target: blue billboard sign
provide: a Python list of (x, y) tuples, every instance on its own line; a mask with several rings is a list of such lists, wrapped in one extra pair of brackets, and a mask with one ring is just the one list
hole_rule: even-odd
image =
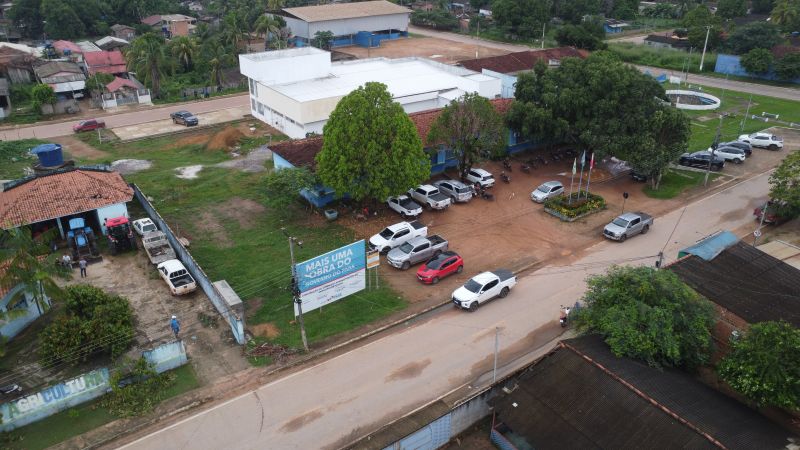
[[(295, 265), (298, 287), (301, 294), (300, 298), (304, 311), (316, 309), (359, 291), (365, 289), (365, 269), (366, 265), (365, 240), (356, 242)], [(295, 305), (295, 316), (298, 316), (298, 309)]]

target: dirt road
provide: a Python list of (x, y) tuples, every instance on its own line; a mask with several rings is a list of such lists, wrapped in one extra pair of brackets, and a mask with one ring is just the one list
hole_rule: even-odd
[(768, 192), (768, 172), (732, 185), (728, 188), (657, 219), (649, 234), (636, 237), (624, 243), (602, 241), (567, 265), (547, 267), (524, 277), (508, 297), (488, 304), (473, 314), (449, 308), (424, 321), (352, 351), (290, 375), (248, 393), (176, 422), (122, 447), (130, 449), (158, 449), (168, 442), (173, 446), (201, 449), (228, 448), (334, 448), (376, 429), (381, 425), (405, 414), (448, 392), (484, 385), (490, 381), (495, 329), (500, 329), (500, 375), (509, 370), (508, 363), (541, 344), (541, 336), (558, 332), (557, 319), (560, 305), (573, 303), (584, 292), (586, 275), (602, 272), (611, 264), (654, 264), (656, 256), (663, 248), (667, 261), (674, 260), (679, 250), (720, 229), (735, 229), (752, 225), (751, 208)]

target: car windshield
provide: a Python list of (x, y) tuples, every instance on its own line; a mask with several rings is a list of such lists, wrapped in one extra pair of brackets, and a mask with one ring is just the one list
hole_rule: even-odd
[(426, 263), (427, 268), (432, 269), (439, 269), (439, 268), (444, 260), (440, 258), (434, 258), (432, 259)]
[(467, 187), (459, 187), (455, 189), (457, 193), (467, 193), (471, 192), (471, 189)]
[(472, 279), (470, 279), (464, 286), (464, 288), (471, 292), (476, 293), (480, 292), (481, 289), (483, 285), (478, 283)]
[(628, 223), (628, 221), (619, 217), (615, 219), (611, 222), (615, 225), (623, 228), (627, 227)]
[(407, 254), (411, 253), (413, 247), (410, 243), (406, 242), (399, 247), (399, 250)]
[(386, 228), (379, 234), (382, 238), (386, 239), (390, 239), (394, 234), (389, 228)]
[(152, 231), (156, 230), (156, 228), (154, 224), (148, 224), (143, 226), (143, 230), (146, 232), (148, 231)]
[(536, 189), (539, 191), (546, 193), (550, 191), (550, 187), (548, 185), (544, 184), (542, 185), (541, 185)]

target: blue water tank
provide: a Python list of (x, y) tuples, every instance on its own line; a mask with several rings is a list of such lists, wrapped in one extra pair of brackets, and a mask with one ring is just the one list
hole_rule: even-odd
[(47, 144), (42, 144), (35, 147), (30, 152), (38, 156), (41, 166), (48, 167), (53, 167), (62, 165), (64, 161), (63, 159), (62, 146), (58, 144), (49, 143)]

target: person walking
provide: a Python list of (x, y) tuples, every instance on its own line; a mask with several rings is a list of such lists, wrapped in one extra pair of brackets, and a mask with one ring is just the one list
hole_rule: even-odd
[(87, 262), (83, 256), (79, 261), (80, 274), (81, 278), (83, 278), (87, 276), (87, 269), (86, 271), (87, 266)]
[(172, 315), (171, 319), (170, 326), (177, 340), (180, 329), (180, 323), (176, 316), (177, 315)]

